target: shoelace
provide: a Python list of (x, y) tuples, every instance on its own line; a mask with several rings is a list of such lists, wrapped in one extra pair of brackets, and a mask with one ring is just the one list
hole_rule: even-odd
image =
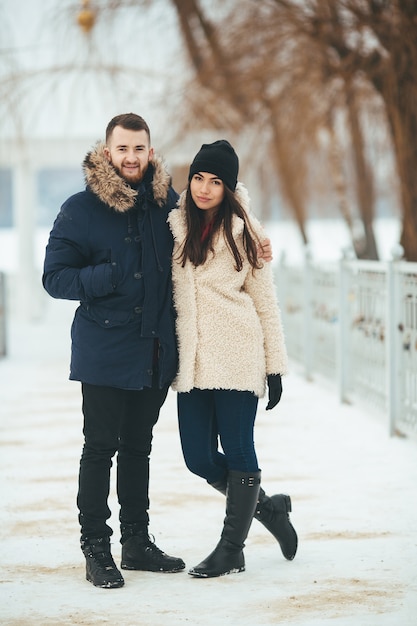
[(155, 543), (155, 537), (152, 535), (148, 535), (148, 539), (146, 547), (147, 550), (151, 550), (154, 554), (155, 553), (159, 555), (163, 555), (164, 554), (162, 550), (157, 547)]
[(114, 561), (110, 553), (105, 552), (101, 552), (99, 553), (95, 553), (93, 556), (99, 563), (102, 566), (107, 570), (111, 570), (116, 568)]

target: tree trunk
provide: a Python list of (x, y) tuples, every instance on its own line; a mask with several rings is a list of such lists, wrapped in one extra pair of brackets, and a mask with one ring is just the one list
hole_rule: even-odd
[(363, 232), (361, 240), (354, 241), (354, 245), (356, 253), (359, 259), (363, 259), (378, 260), (378, 255), (376, 241), (373, 228), (373, 224), (375, 211), (375, 198), (373, 176), (371, 168), (368, 163), (365, 154), (365, 142), (359, 118), (359, 107), (357, 106), (356, 95), (354, 87), (348, 86), (346, 100), (353, 152), (354, 169), (356, 181), (356, 194), (359, 212), (363, 226)]
[(410, 104), (403, 101), (399, 98), (397, 102), (388, 107), (388, 114), (392, 130), (392, 137), (395, 151), (400, 187), (400, 193), (403, 216), (400, 242), (404, 249), (404, 256), (406, 260), (417, 263), (417, 140), (417, 109), (415, 105), (414, 110), (410, 110)]

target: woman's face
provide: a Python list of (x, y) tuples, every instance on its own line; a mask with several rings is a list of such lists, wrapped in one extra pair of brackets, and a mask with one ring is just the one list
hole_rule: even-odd
[(224, 188), (224, 184), (221, 179), (210, 173), (204, 172), (199, 172), (194, 174), (190, 182), (190, 190), (193, 200), (198, 208), (208, 212), (210, 216), (215, 214), (222, 202), (225, 193)]

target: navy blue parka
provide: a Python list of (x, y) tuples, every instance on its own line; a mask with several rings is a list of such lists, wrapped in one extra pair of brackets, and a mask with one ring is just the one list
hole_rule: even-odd
[(100, 143), (86, 157), (83, 165), (87, 186), (86, 190), (72, 196), (64, 203), (51, 231), (45, 255), (43, 285), (51, 297), (80, 301), (71, 328), (72, 349), (71, 356), (70, 379), (90, 384), (136, 390), (152, 386), (153, 371), (158, 368), (158, 387), (170, 384), (176, 374), (177, 364), (174, 311), (172, 303), (171, 261), (173, 245), (172, 235), (167, 222), (168, 213), (176, 204), (178, 196), (171, 186), (170, 179), (161, 158), (155, 155), (137, 189), (132, 188), (119, 176), (104, 154), (104, 145)]

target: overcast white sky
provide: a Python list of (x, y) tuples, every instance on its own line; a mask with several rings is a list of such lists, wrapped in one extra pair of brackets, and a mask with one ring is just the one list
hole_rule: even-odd
[[(0, 0), (0, 99), (1, 105), (0, 137), (14, 135), (16, 127), (23, 129), (23, 135), (40, 136), (102, 136), (103, 129), (112, 116), (126, 110), (133, 110), (143, 115), (153, 127), (159, 126), (164, 103), (176, 87), (180, 74), (179, 44), (174, 13), (168, 0), (153, 0), (150, 9), (130, 8), (108, 18), (109, 14), (102, 12), (90, 37), (83, 34), (75, 20), (81, 2), (65, 0), (34, 0), (18, 2), (14, 0)], [(118, 67), (132, 68), (128, 71), (116, 72)], [(95, 4), (102, 7), (109, 3), (97, 0)], [(24, 82), (20, 79), (26, 74)]]

